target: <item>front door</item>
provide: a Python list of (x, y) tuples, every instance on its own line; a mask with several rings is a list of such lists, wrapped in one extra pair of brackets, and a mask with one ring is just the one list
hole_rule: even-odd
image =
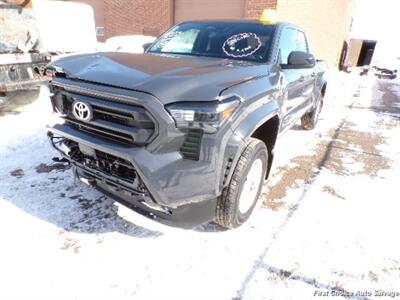
[[(282, 106), (282, 111), (284, 116), (282, 126), (285, 127), (292, 126), (295, 121), (301, 116), (299, 116), (312, 102), (312, 93), (314, 85), (314, 68), (310, 68), (306, 69), (282, 69), (282, 85), (284, 89), (284, 98)], [(304, 33), (295, 28), (287, 27), (282, 30), (279, 44), (280, 56), (280, 64), (287, 64), (289, 55), (293, 51), (301, 51), (308, 52), (308, 45)]]

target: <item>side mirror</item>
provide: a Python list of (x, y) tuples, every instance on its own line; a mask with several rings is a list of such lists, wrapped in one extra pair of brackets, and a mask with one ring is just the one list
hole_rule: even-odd
[(148, 49), (148, 47), (149, 49), (152, 44), (151, 42), (148, 43), (146, 43), (142, 45), (142, 46), (144, 50), (145, 53)]
[(288, 62), (287, 64), (283, 64), (281, 65), (282, 69), (294, 69), (309, 68), (313, 68), (315, 65), (315, 57), (311, 54), (307, 52), (299, 51), (293, 51), (289, 54), (288, 58)]

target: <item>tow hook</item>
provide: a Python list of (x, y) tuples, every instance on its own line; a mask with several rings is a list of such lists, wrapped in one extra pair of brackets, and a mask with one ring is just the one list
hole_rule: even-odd
[(76, 167), (74, 167), (73, 170), (73, 172), (75, 176), (75, 178), (87, 185), (93, 187), (95, 184), (95, 180), (92, 178), (85, 177), (79, 174)]
[(89, 186), (94, 186), (94, 180), (92, 179), (87, 178), (79, 176), (78, 175), (78, 179), (85, 184)]

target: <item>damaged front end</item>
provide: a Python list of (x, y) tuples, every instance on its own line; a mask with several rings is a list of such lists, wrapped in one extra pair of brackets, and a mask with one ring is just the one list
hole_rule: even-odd
[[(153, 209), (164, 213), (171, 214), (170, 210), (155, 203), (149, 192), (132, 164), (128, 161), (92, 148), (60, 136), (56, 136), (50, 132), (48, 133), (51, 145), (60, 153), (62, 157), (68, 160), (73, 167), (74, 173), (81, 181), (91, 186), (99, 187), (106, 186), (106, 190), (111, 190), (127, 197), (126, 204), (135, 206), (139, 203)], [(101, 190), (104, 192), (104, 188)]]
[(215, 203), (209, 201), (184, 205), (177, 207), (168, 207), (158, 204), (149, 191), (135, 168), (129, 161), (101, 151), (93, 149), (64, 137), (55, 134), (49, 131), (48, 136), (51, 144), (61, 155), (65, 159), (72, 165), (74, 174), (79, 180), (88, 185), (93, 187), (111, 198), (144, 216), (168, 225), (184, 228), (192, 228), (197, 225), (201, 224), (212, 219), (215, 209)]
[[(71, 163), (75, 174), (79, 179), (139, 213), (163, 223), (184, 228), (189, 228), (212, 220), (215, 215), (216, 201), (214, 164), (208, 160), (201, 161), (188, 159), (181, 153), (181, 149), (187, 138), (186, 132), (176, 128), (174, 121), (159, 100), (149, 94), (79, 80), (64, 73), (57, 69), (50, 84), (52, 106), (59, 119), (48, 130), (50, 141), (54, 148)], [(201, 180), (208, 184), (204, 186), (191, 184)], [(212, 146), (214, 142), (214, 135), (212, 138), (208, 145)]]

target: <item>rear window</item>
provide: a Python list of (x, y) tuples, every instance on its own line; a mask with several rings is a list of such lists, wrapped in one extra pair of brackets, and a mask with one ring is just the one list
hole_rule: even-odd
[(190, 22), (177, 25), (160, 37), (149, 50), (148, 52), (153, 53), (180, 54), (185, 55), (214, 57), (234, 59), (262, 62), (266, 61), (269, 53), (274, 27), (273, 25), (265, 25), (258, 23), (246, 23), (216, 22), (212, 23), (198, 22)]

